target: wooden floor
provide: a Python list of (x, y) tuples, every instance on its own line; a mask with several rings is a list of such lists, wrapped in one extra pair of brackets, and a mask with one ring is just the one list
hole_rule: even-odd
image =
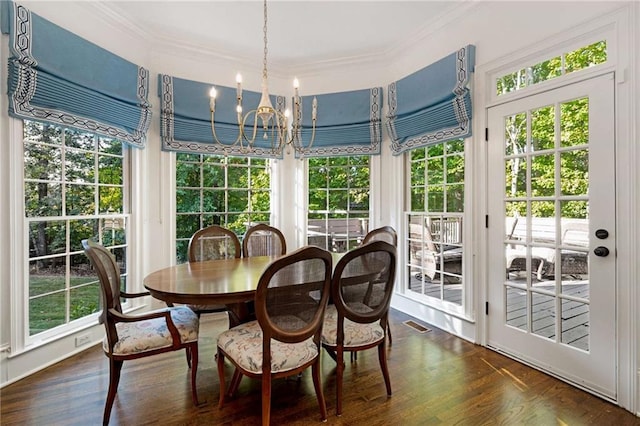
[[(333, 361), (327, 356), (323, 357), (323, 384), (328, 407), (330, 425), (596, 425), (640, 425), (640, 419), (623, 409), (492, 351), (470, 343), (425, 324), (430, 330), (422, 333), (404, 324), (410, 317), (394, 311), (392, 317), (393, 346), (388, 349), (393, 396), (387, 399), (375, 350), (360, 353), (356, 362), (346, 361), (344, 415), (335, 417), (335, 371)], [(198, 389), (201, 405), (195, 408), (191, 403), (189, 377), (183, 351), (146, 359), (126, 362), (111, 418), (111, 424), (132, 425), (158, 424), (169, 425), (252, 425), (260, 422), (260, 382), (244, 378), (237, 396), (221, 409), (217, 407), (219, 387), (214, 359), (215, 338), (227, 323), (216, 314), (202, 319)], [(101, 422), (108, 381), (107, 360), (98, 345), (84, 352), (0, 390), (1, 411), (0, 420), (1, 425), (97, 425)], [(310, 372), (306, 372), (301, 378), (275, 381), (272, 403), (272, 424), (321, 425)]]

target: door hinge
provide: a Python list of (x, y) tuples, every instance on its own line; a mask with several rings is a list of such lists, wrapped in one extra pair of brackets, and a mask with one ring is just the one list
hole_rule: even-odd
[(488, 215), (485, 215), (485, 228), (488, 228), (489, 226), (489, 219)]
[(488, 315), (489, 311), (489, 303), (487, 300), (485, 303), (485, 315)]
[(485, 141), (488, 142), (489, 136), (489, 129), (487, 128), (485, 128)]

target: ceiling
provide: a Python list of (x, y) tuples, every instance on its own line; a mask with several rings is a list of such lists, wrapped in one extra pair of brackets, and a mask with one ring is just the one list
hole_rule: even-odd
[[(458, 9), (469, 5), (472, 0), (416, 1), (377, 1), (271, 0), (268, 5), (268, 64), (286, 65), (295, 62), (299, 65), (311, 66), (317, 64), (385, 54), (427, 34)], [(260, 0), (215, 1), (105, 1), (99, 3), (101, 10), (132, 26), (146, 38), (164, 43), (192, 46), (233, 58), (261, 60), (263, 52), (263, 4)]]

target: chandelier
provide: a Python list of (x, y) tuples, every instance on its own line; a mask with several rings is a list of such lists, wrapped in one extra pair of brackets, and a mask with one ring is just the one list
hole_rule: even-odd
[(264, 41), (262, 83), (261, 99), (257, 107), (243, 115), (242, 96), (242, 77), (239, 72), (236, 77), (237, 88), (236, 93), (237, 102), (236, 106), (238, 133), (235, 141), (222, 142), (216, 134), (215, 125), (216, 90), (213, 86), (210, 91), (210, 102), (211, 126), (214, 142), (225, 148), (229, 147), (238, 146), (241, 152), (246, 153), (253, 151), (261, 132), (263, 142), (260, 146), (269, 150), (271, 154), (280, 156), (285, 148), (292, 147), (302, 157), (305, 149), (311, 148), (315, 137), (317, 114), (317, 100), (314, 96), (312, 103), (312, 115), (311, 137), (309, 142), (305, 147), (302, 140), (301, 133), (302, 114), (301, 109), (301, 98), (299, 94), (299, 83), (296, 77), (293, 82), (294, 94), (292, 99), (293, 117), (288, 109), (283, 112), (274, 108), (271, 102), (268, 90), (267, 50), (267, 0), (264, 0), (264, 14), (263, 37)]

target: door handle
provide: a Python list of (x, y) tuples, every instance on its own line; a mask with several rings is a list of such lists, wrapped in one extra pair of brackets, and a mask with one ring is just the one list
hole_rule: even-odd
[(603, 246), (599, 246), (594, 249), (594, 253), (595, 255), (600, 257), (604, 257), (608, 256), (610, 252), (608, 248)]

